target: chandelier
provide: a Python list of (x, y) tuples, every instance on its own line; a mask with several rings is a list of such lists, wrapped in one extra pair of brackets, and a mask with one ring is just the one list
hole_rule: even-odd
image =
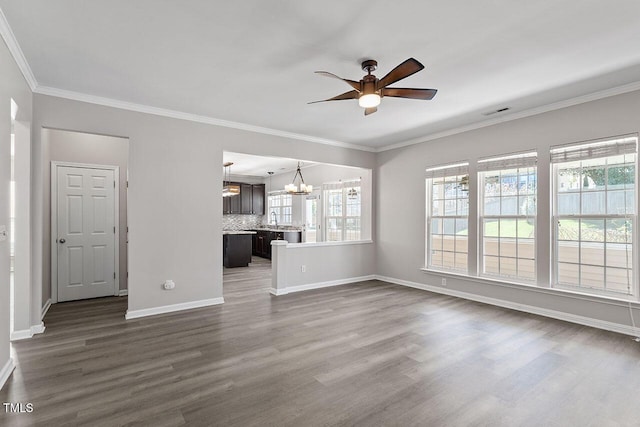
[(287, 193), (295, 195), (305, 195), (311, 193), (314, 186), (305, 184), (301, 171), (300, 166), (300, 162), (298, 162), (297, 169), (291, 184), (286, 184), (284, 188)]

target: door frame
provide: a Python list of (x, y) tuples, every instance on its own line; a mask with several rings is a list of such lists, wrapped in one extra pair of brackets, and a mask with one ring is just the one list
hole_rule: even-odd
[(114, 296), (119, 296), (120, 280), (119, 250), (120, 242), (119, 205), (120, 189), (119, 184), (119, 166), (78, 163), (59, 161), (51, 161), (51, 185), (50, 200), (51, 216), (50, 214), (51, 230), (51, 303), (58, 303), (58, 279), (57, 275), (58, 271), (57, 264), (58, 260), (57, 249), (57, 238), (58, 234), (57, 225), (57, 194), (58, 188), (57, 183), (59, 167), (73, 167), (87, 169), (112, 170), (114, 173), (115, 186), (114, 191), (114, 223), (116, 230), (114, 234), (115, 277), (114, 284)]

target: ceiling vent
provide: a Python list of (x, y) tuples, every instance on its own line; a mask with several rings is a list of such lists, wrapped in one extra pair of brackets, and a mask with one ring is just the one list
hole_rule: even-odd
[(507, 111), (510, 110), (510, 107), (504, 107), (496, 110), (483, 113), (481, 113), (485, 116), (488, 116), (493, 115), (498, 113), (502, 113)]

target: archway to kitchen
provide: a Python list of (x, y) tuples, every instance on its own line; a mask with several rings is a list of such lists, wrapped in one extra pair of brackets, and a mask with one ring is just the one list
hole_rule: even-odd
[[(328, 244), (333, 245), (371, 239), (371, 170), (362, 168), (328, 164), (289, 158), (261, 156), (234, 152), (223, 152), (223, 165), (223, 293), (226, 303), (238, 298), (256, 297), (261, 298), (268, 295), (272, 285), (271, 274), (272, 240), (285, 240), (289, 243), (288, 247), (302, 247)], [(301, 181), (297, 171), (298, 165), (305, 185), (312, 188), (304, 194), (292, 194), (284, 188), (293, 183), (301, 190)], [(313, 282), (314, 271), (303, 264), (294, 268), (309, 277), (309, 283)]]

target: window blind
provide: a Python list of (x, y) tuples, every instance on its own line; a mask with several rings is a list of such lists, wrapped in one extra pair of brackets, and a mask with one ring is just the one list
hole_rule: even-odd
[(427, 179), (440, 178), (451, 176), (465, 175), (468, 174), (468, 163), (459, 163), (448, 165), (438, 166), (426, 169), (426, 173), (425, 176)]
[(520, 168), (531, 167), (535, 167), (537, 164), (537, 152), (528, 152), (526, 153), (522, 153), (506, 156), (495, 157), (478, 160), (477, 171), (488, 171)]
[(355, 179), (350, 179), (342, 181), (323, 183), (321, 188), (324, 190), (336, 190), (346, 188), (356, 187), (361, 185), (361, 179), (357, 178)]
[(344, 188), (342, 182), (332, 182), (330, 183), (323, 183), (322, 186), (322, 190), (326, 191), (331, 190), (336, 190)]
[(554, 147), (551, 148), (551, 163), (555, 163), (584, 160), (586, 159), (607, 157), (617, 155), (632, 154), (637, 152), (637, 148), (638, 136), (627, 136), (619, 138), (589, 143), (566, 145)]
[(346, 188), (357, 187), (361, 185), (361, 180), (359, 179), (353, 179), (351, 180), (347, 180), (343, 181), (343, 187)]

